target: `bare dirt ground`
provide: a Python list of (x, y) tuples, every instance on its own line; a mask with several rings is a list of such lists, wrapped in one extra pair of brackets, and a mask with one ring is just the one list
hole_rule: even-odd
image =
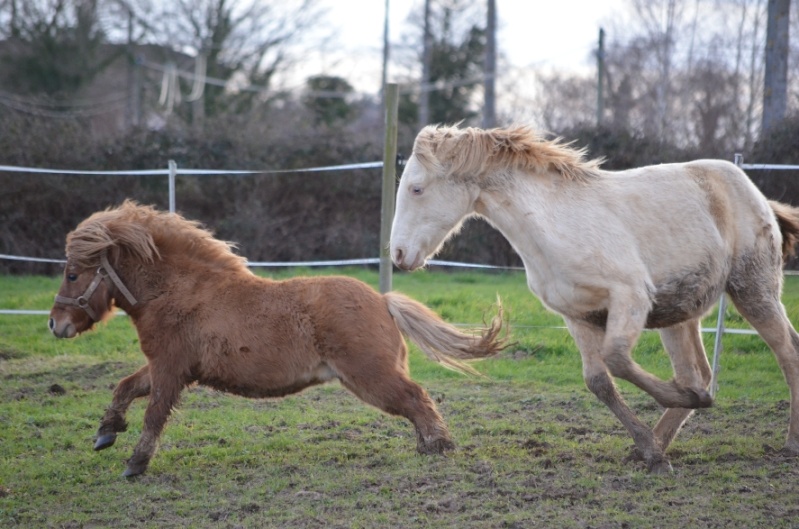
[[(114, 361), (91, 366), (15, 369), (10, 362), (0, 372), (0, 423), (3, 427), (0, 448), (0, 527), (224, 527), (365, 528), (386, 527), (528, 528), (740, 527), (799, 528), (799, 460), (779, 456), (788, 421), (787, 401), (725, 401), (722, 397), (714, 408), (696, 413), (669, 452), (675, 473), (667, 477), (649, 475), (640, 463), (625, 462), (632, 443), (619, 424), (584, 388), (572, 391), (545, 391), (533, 384), (485, 380), (435, 380), (424, 382), (450, 426), (459, 448), (444, 457), (416, 455), (413, 428), (405, 421), (368, 408), (335, 384), (277, 401), (249, 401), (198, 388), (187, 391), (182, 406), (166, 429), (160, 449), (146, 475), (128, 481), (120, 476), (140, 429), (143, 405), (135, 404), (129, 417), (131, 427), (112, 448), (94, 454), (90, 441), (115, 381), (136, 366)], [(628, 399), (647, 421), (655, 421), (661, 410), (643, 395), (630, 392)]]

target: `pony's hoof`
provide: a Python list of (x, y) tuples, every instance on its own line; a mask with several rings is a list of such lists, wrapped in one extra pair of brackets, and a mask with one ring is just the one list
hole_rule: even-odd
[(127, 478), (131, 478), (140, 475), (144, 473), (147, 467), (146, 465), (135, 465), (129, 463), (126, 468), (122, 475), (123, 477)]
[(422, 454), (441, 454), (447, 451), (456, 449), (453, 441), (447, 438), (440, 438), (426, 443), (419, 443), (417, 447), (417, 451)]
[(116, 433), (110, 433), (108, 434), (98, 435), (93, 448), (95, 451), (99, 451), (109, 447), (115, 443), (116, 437)]
[(656, 475), (669, 475), (673, 473), (673, 468), (669, 461), (665, 459), (648, 463), (648, 470), (651, 474)]
[(123, 473), (123, 477), (130, 478), (144, 473), (148, 467), (150, 456), (143, 456), (134, 454), (127, 462), (126, 470)]

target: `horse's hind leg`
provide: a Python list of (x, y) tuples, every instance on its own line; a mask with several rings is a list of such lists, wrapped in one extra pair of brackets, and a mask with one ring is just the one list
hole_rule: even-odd
[(150, 391), (150, 384), (149, 365), (145, 365), (133, 374), (121, 380), (114, 391), (112, 403), (106, 410), (97, 433), (94, 450), (98, 451), (112, 446), (115, 442), (117, 433), (126, 431), (127, 425), (125, 418), (126, 412), (133, 400), (148, 395)]
[(764, 282), (753, 281), (758, 287), (744, 291), (731, 289), (729, 293), (737, 309), (758, 332), (774, 353), (789, 387), (791, 399), (789, 428), (785, 446), (783, 450), (786, 455), (799, 456), (799, 336), (788, 319), (784, 307), (778, 298), (781, 289), (779, 285), (769, 293), (763, 293)]
[(410, 379), (404, 362), (406, 357), (405, 344), (401, 343), (402, 350), (399, 359), (393, 355), (371, 354), (353, 355), (338, 359), (330, 364), (344, 386), (363, 401), (390, 414), (404, 417), (411, 421), (417, 432), (417, 451), (424, 454), (440, 453), (455, 448), (449, 432), (434, 403), (425, 390)]
[[(670, 357), (675, 375), (675, 380), (680, 386), (694, 388), (708, 388), (711, 378), (711, 371), (704, 348), (701, 336), (701, 320), (692, 320), (661, 330), (661, 340)], [(671, 443), (685, 422), (694, 411), (690, 408), (668, 408), (664, 413), (654, 428), (655, 437), (664, 451)]]

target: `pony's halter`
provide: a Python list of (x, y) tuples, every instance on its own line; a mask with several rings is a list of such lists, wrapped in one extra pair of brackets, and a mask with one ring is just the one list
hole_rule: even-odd
[(135, 306), (138, 302), (124, 284), (110, 264), (105, 253), (101, 254), (101, 265), (97, 270), (95, 276), (83, 294), (77, 298), (71, 298), (58, 295), (55, 296), (55, 302), (67, 305), (77, 306), (85, 311), (93, 321), (99, 321), (99, 318), (89, 304), (91, 297), (101, 282), (106, 278), (110, 278), (112, 282), (126, 298), (131, 305)]

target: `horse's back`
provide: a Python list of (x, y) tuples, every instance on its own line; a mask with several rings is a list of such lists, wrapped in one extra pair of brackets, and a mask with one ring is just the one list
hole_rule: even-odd
[(721, 160), (698, 160), (693, 162), (654, 165), (616, 173), (608, 173), (617, 185), (617, 200), (623, 204), (621, 214), (625, 224), (633, 227), (642, 245), (653, 244), (669, 251), (681, 246), (681, 254), (691, 254), (692, 250), (703, 254), (710, 252), (731, 256), (751, 246), (758, 235), (775, 223), (773, 213), (766, 199), (743, 171), (732, 163)]

